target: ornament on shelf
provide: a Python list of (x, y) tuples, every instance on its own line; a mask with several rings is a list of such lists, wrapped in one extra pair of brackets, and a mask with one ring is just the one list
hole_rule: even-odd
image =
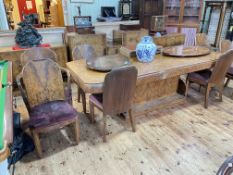
[(20, 46), (22, 48), (28, 48), (40, 45), (42, 41), (42, 36), (38, 33), (37, 29), (33, 27), (34, 16), (35, 15), (31, 14), (26, 16), (24, 16), (24, 20), (17, 25), (21, 26), (17, 29), (16, 34), (15, 40), (16, 44)]

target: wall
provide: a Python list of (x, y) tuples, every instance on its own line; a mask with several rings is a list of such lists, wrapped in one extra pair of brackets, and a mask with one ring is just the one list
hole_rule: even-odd
[(68, 25), (73, 25), (73, 16), (77, 16), (78, 14), (78, 8), (76, 7), (80, 6), (81, 10), (81, 15), (84, 16), (92, 16), (92, 22), (96, 22), (96, 18), (100, 16), (101, 14), (101, 6), (113, 6), (116, 8), (116, 12), (118, 15), (118, 6), (119, 0), (94, 0), (94, 3), (75, 3), (69, 1), (71, 0), (67, 0), (67, 13), (69, 14), (66, 14), (68, 17), (69, 18), (67, 26)]
[(4, 5), (3, 0), (0, 0), (0, 30), (8, 30), (9, 29), (7, 19)]

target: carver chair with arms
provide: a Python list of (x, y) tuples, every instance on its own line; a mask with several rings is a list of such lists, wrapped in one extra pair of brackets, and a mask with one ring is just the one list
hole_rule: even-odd
[(190, 73), (188, 74), (186, 82), (186, 89), (185, 96), (187, 96), (190, 83), (196, 83), (206, 88), (205, 95), (205, 100), (204, 107), (207, 108), (208, 108), (208, 100), (210, 91), (212, 87), (217, 87), (219, 91), (219, 95), (221, 102), (222, 100), (222, 92), (223, 90), (225, 77), (228, 70), (233, 61), (233, 50), (230, 50), (220, 56), (214, 67), (212, 71), (210, 70), (204, 70), (196, 72)]
[[(72, 52), (72, 56), (73, 60), (85, 59), (86, 60), (91, 59), (95, 59), (97, 57), (96, 53), (94, 49), (91, 45), (86, 44), (84, 45), (79, 45), (75, 46)], [(80, 98), (82, 95), (82, 104), (84, 113), (86, 113), (86, 95), (84, 91), (78, 86), (77, 92), (78, 96), (78, 102), (80, 102)]]
[[(220, 44), (220, 52), (224, 53), (225, 52), (231, 49), (233, 49), (233, 45), (231, 41), (227, 40), (222, 40)], [(225, 87), (227, 87), (231, 79), (232, 81), (233, 79), (233, 64), (232, 64), (229, 69), (226, 75), (227, 80), (225, 84)], [(232, 97), (233, 99), (233, 95), (232, 93)]]
[(103, 141), (106, 142), (106, 120), (107, 116), (111, 116), (122, 113), (127, 112), (129, 112), (130, 124), (131, 122), (132, 129), (135, 133), (136, 129), (135, 126), (134, 117), (132, 114), (131, 103), (134, 93), (136, 87), (137, 75), (137, 69), (133, 66), (129, 66), (127, 67), (123, 67), (112, 70), (111, 72), (107, 74), (104, 81), (103, 90), (103, 94), (95, 94), (91, 95), (89, 100), (90, 104), (90, 110), (92, 123), (94, 120), (94, 107), (98, 108), (99, 110), (103, 111)]
[[(70, 79), (70, 74), (66, 69), (59, 67), (57, 63), (49, 59), (40, 59), (27, 62), (22, 71), (17, 77), (17, 83), (26, 106), (30, 117), (29, 122), (29, 127), (32, 134), (38, 156), (42, 158), (42, 151), (39, 136), (40, 133), (46, 133), (52, 130), (59, 129), (69, 125), (73, 125), (75, 133), (76, 142), (79, 143), (79, 119), (77, 111), (72, 107), (72, 101)], [(66, 73), (67, 77), (67, 82), (63, 83), (62, 72)]]

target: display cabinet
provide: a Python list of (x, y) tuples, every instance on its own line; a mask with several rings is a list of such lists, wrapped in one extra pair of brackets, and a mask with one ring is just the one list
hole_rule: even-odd
[(214, 0), (206, 0), (204, 3), (204, 11), (203, 18), (201, 21), (201, 25), (200, 32), (208, 34), (207, 35), (208, 40), (212, 46), (217, 47), (218, 47), (221, 40), (226, 38), (227, 32), (232, 29), (230, 29), (233, 23), (232, 22), (232, 14), (233, 0), (224, 0), (220, 1)]
[(139, 3), (140, 11), (139, 13), (140, 23), (143, 28), (150, 29), (151, 27), (151, 17), (154, 16), (158, 16), (163, 15), (163, 0), (140, 0)]
[(167, 19), (167, 26), (177, 27), (179, 32), (183, 28), (198, 28), (201, 17), (202, 10), (203, 0), (165, 0), (164, 3), (165, 4), (164, 13), (168, 16)]

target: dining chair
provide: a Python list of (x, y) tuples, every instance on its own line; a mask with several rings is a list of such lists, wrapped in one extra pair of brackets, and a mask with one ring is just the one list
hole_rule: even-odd
[[(69, 71), (63, 68), (59, 67), (57, 63), (49, 59), (40, 59), (38, 60), (34, 60), (27, 62), (23, 68), (21, 73), (17, 76), (16, 81), (22, 96), (30, 117), (29, 120), (29, 127), (32, 134), (38, 156), (42, 158), (42, 151), (39, 136), (39, 134), (48, 132), (52, 130), (59, 129), (69, 125), (73, 125), (75, 132), (75, 138), (78, 144), (80, 135), (79, 121), (79, 117), (77, 112), (72, 106), (72, 98), (70, 80), (70, 76)], [(62, 72), (66, 74), (67, 78), (66, 84), (63, 81)]]
[(123, 67), (114, 69), (109, 73), (106, 76), (104, 81), (103, 90), (103, 94), (92, 94), (89, 99), (90, 107), (91, 120), (93, 123), (94, 119), (94, 106), (103, 112), (103, 141), (106, 142), (106, 120), (107, 116), (111, 116), (122, 113), (127, 112), (129, 113), (129, 115), (131, 126), (134, 133), (136, 131), (134, 117), (132, 114), (131, 104), (132, 98), (133, 97), (136, 86), (137, 76), (137, 69), (133, 66), (126, 66), (128, 67)]
[[(73, 60), (86, 59), (84, 60), (95, 59), (97, 57), (96, 53), (94, 49), (91, 45), (85, 44), (83, 45), (79, 45), (75, 46), (72, 52), (72, 56)], [(84, 113), (88, 113), (86, 111), (86, 95), (84, 91), (77, 85), (78, 87), (77, 91), (78, 97), (78, 102), (80, 102), (80, 98), (82, 95), (82, 104)]]
[(207, 108), (208, 108), (208, 100), (210, 91), (212, 87), (217, 87), (219, 91), (220, 102), (221, 100), (222, 102), (222, 92), (223, 90), (225, 77), (228, 70), (233, 61), (233, 50), (230, 50), (220, 56), (215, 65), (212, 71), (210, 70), (202, 70), (197, 72), (189, 73), (186, 80), (186, 89), (185, 96), (187, 97), (189, 87), (190, 83), (196, 83), (206, 88), (205, 95), (205, 102), (204, 107)]
[(232, 175), (233, 171), (233, 156), (232, 156), (228, 158), (224, 161), (224, 162), (219, 169), (217, 173), (217, 175)]
[[(220, 43), (220, 52), (224, 53), (225, 52), (233, 48), (233, 45), (231, 41), (227, 40), (222, 40)], [(225, 87), (227, 87), (231, 79), (232, 81), (233, 79), (233, 64), (232, 64), (229, 69), (226, 75), (227, 80), (225, 84)], [(232, 97), (233, 99), (233, 95), (232, 93)]]
[(57, 62), (57, 57), (56, 53), (52, 50), (48, 48), (42, 47), (32, 47), (31, 49), (24, 51), (21, 55), (20, 62), (21, 60), (21, 65), (23, 66), (30, 60), (34, 60), (47, 58), (52, 60), (56, 62)]
[(198, 46), (202, 46), (210, 48), (211, 46), (207, 38), (207, 35), (204, 33), (197, 33), (195, 39), (195, 45)]

